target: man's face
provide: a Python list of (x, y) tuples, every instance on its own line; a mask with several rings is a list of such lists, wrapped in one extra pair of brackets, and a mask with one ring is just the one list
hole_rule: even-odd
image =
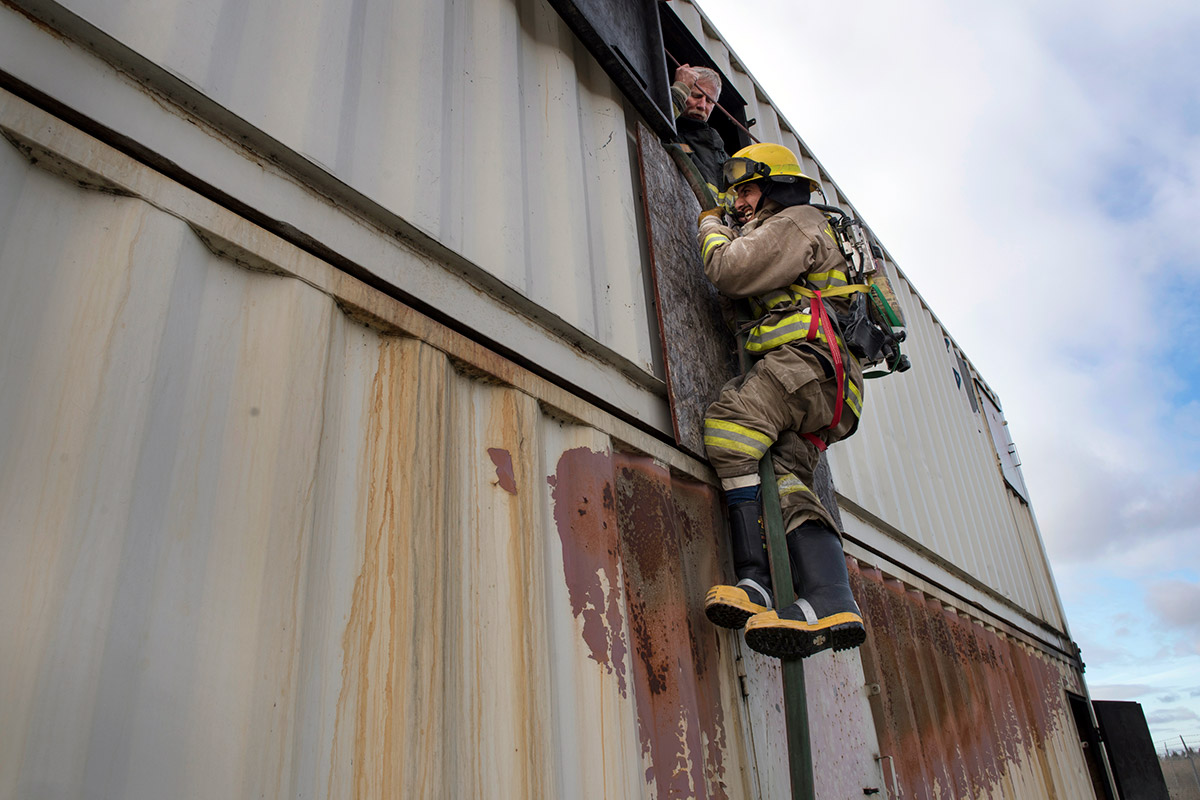
[(743, 224), (751, 218), (757, 208), (762, 195), (762, 190), (757, 182), (751, 182), (735, 187), (734, 214), (739, 223)]
[(684, 116), (699, 121), (707, 121), (714, 107), (714, 99), (716, 95), (715, 88), (709, 83), (697, 80), (685, 102)]

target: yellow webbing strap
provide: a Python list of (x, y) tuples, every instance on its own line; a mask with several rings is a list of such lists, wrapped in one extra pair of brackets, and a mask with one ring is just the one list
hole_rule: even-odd
[[(833, 297), (843, 297), (854, 293), (863, 292), (869, 292), (870, 288), (868, 285), (858, 284), (851, 284), (846, 286), (836, 287), (832, 287), (821, 291), (821, 296), (826, 298)], [(794, 292), (806, 298), (812, 299), (817, 296), (815, 292), (797, 284), (793, 284), (789, 288)]]

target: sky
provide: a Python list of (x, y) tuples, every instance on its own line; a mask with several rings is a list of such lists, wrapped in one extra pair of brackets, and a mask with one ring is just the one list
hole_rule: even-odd
[(1153, 0), (1136, 4), (1111, 0), (1011, 0), (1001, 3), (768, 0), (696, 0), (1000, 397), (1075, 641), (1080, 644), (1092, 699), (1141, 702), (1157, 749), (1200, 746), (1200, 45), (1200, 3)]

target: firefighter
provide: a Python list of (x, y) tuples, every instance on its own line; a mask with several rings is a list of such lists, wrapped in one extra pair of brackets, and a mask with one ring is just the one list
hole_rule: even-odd
[[(745, 347), (757, 359), (744, 375), (729, 382), (705, 414), (705, 447), (727, 499), (737, 586), (715, 585), (706, 596), (706, 613), (716, 625), (745, 629), (747, 643), (755, 650), (780, 658), (804, 657), (823, 650), (856, 647), (865, 640), (865, 627), (850, 589), (840, 534), (831, 514), (810, 487), (821, 450), (855, 432), (863, 405), (862, 367), (837, 336), (833, 314), (843, 310), (844, 296), (823, 299), (819, 293), (847, 284), (845, 262), (825, 214), (808, 204), (817, 183), (803, 173), (795, 155), (783, 145), (762, 143), (743, 148), (723, 166), (723, 190), (735, 193), (734, 215), (750, 219), (739, 235), (722, 223), (720, 208), (701, 213), (698, 237), (708, 278), (724, 297), (748, 302), (752, 318)], [(774, 610), (759, 487), (758, 462), (768, 451), (772, 452), (798, 601), (782, 610)]]
[(671, 88), (673, 108), (679, 140), (686, 146), (688, 152), (704, 179), (715, 188), (720, 183), (721, 167), (728, 157), (722, 137), (708, 122), (722, 87), (720, 75), (714, 70), (703, 67), (695, 67), (685, 64), (676, 70), (674, 83)]

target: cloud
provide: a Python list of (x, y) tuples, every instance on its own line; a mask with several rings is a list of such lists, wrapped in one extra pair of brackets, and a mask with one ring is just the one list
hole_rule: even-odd
[(1200, 530), (1200, 472), (1182, 475), (1164, 485), (1146, 487), (1149, 491), (1141, 497), (1131, 500), (1124, 509), (1126, 527), (1140, 532), (1194, 534)]
[(1179, 695), (1173, 694), (1157, 697), (1156, 699), (1160, 702), (1168, 704), (1177, 702), (1180, 699)]
[(1183, 707), (1174, 707), (1176, 708), (1159, 709), (1147, 715), (1147, 721), (1149, 725), (1162, 725), (1173, 722), (1194, 721), (1200, 721), (1200, 715), (1190, 709)]
[(1150, 694), (1156, 690), (1152, 686), (1145, 684), (1111, 684), (1109, 685), (1099, 685), (1090, 687), (1090, 693), (1094, 699), (1113, 700), (1130, 700)]
[(1053, 530), (1056, 535), (1047, 545), (1055, 562), (1095, 562), (1114, 556), (1129, 569), (1161, 568), (1165, 565), (1200, 563), (1200, 472), (1161, 476), (1148, 471), (1141, 475), (1105, 468), (1083, 454), (1069, 455), (1075, 448), (1069, 445), (1067, 452), (1045, 457), (1045, 461), (1076, 463), (1074, 471), (1059, 478), (1056, 495), (1034, 504), (1046, 530)]
[(1147, 594), (1148, 604), (1164, 624), (1170, 627), (1189, 630), (1194, 629), (1200, 630), (1200, 584), (1179, 580), (1165, 580), (1149, 587)]

